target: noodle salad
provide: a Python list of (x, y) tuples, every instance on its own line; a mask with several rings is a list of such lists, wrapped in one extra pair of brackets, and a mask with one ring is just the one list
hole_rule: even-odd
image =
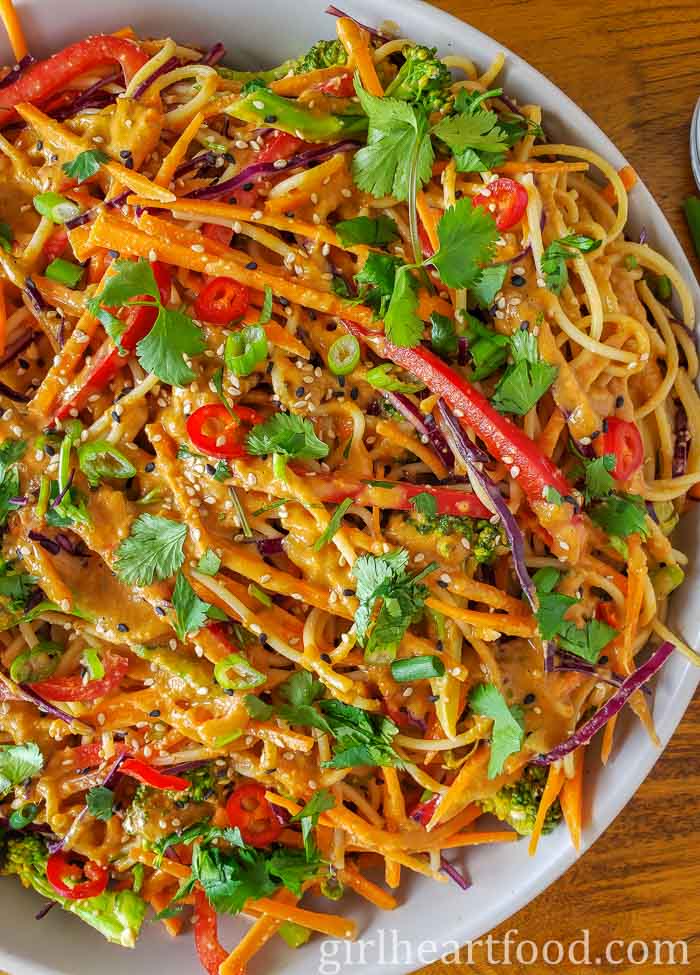
[[(498, 84), (503, 57), (487, 67), (364, 27), (334, 8), (338, 36), (271, 70), (241, 71), (220, 43), (205, 51), (124, 31), (82, 39), (42, 62), (31, 57), (10, 2), (1, 7), (17, 62), (0, 80), (0, 871), (15, 877), (123, 946), (133, 946), (149, 909), (173, 936), (191, 926), (204, 970), (234, 975), (275, 935), (297, 948), (314, 935), (353, 939), (352, 895), (388, 911), (398, 905), (403, 873), (469, 888), (460, 850), (529, 836), (530, 851), (564, 819), (577, 850), (581, 842), (585, 752), (599, 730), (607, 762), (619, 713), (627, 702), (654, 740), (649, 682), (675, 649), (697, 663), (698, 655), (666, 626), (669, 594), (682, 583), (688, 556), (674, 547), (671, 532), (700, 485), (700, 414), (692, 298), (677, 269), (645, 242), (624, 236), (633, 170), (619, 171), (585, 147), (549, 143), (539, 107), (517, 105)], [(216, 915), (242, 913), (252, 921), (238, 945), (221, 947)]]

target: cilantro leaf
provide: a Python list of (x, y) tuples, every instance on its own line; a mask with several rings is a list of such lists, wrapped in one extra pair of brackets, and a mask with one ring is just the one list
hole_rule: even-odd
[(497, 385), (491, 400), (492, 404), (500, 411), (523, 415), (531, 409), (551, 386), (558, 373), (557, 367), (551, 365), (540, 358), (536, 337), (528, 331), (521, 329), (512, 335), (510, 341), (514, 363), (508, 367)]
[(139, 361), (143, 369), (155, 375), (164, 382), (176, 386), (187, 386), (195, 377), (195, 372), (184, 362), (184, 356), (198, 356), (207, 348), (201, 330), (188, 315), (176, 310), (169, 310), (161, 307), (153, 326), (145, 337), (138, 342), (136, 349)]
[(238, 827), (233, 828), (227, 827), (223, 828), (214, 826), (207, 820), (202, 820), (192, 824), (183, 830), (174, 832), (161, 837), (153, 843), (153, 849), (156, 856), (155, 866), (159, 867), (163, 856), (168, 849), (175, 845), (191, 845), (195, 840), (200, 839), (206, 844), (215, 839), (222, 839), (231, 844), (238, 847), (244, 847), (245, 845)]
[[(398, 549), (393, 552), (378, 556), (364, 554), (353, 564), (352, 573), (357, 581), (356, 594), (360, 604), (355, 615), (355, 623), (358, 639), (368, 658), (385, 661), (392, 659), (408, 627), (421, 618), (428, 589), (418, 581), (436, 567), (433, 562), (414, 577), (406, 573), (409, 555), (405, 549)], [(375, 606), (380, 599), (378, 612)]]
[(468, 342), (468, 351), (473, 363), (473, 380), (478, 381), (488, 377), (499, 368), (505, 364), (511, 347), (509, 336), (499, 333), (485, 325), (474, 316), (466, 315), (466, 335)]
[(579, 629), (573, 621), (565, 621), (559, 631), (559, 643), (563, 648), (593, 664), (597, 663), (602, 651), (608, 643), (618, 635), (618, 631), (604, 622), (596, 619), (592, 619), (586, 622), (584, 627)]
[(625, 538), (634, 533), (638, 533), (644, 537), (648, 536), (648, 530), (646, 524), (647, 512), (642, 498), (634, 495), (614, 495), (594, 505), (590, 510), (590, 518), (609, 535), (619, 536)]
[(244, 705), (249, 714), (254, 720), (267, 721), (274, 715), (275, 711), (273, 706), (263, 701), (258, 696), (251, 694), (244, 696)]
[(558, 569), (551, 567), (544, 567), (536, 571), (532, 578), (532, 580), (538, 593), (539, 594), (552, 592), (555, 587), (558, 583), (561, 577), (561, 573)]
[(508, 271), (508, 264), (492, 264), (483, 268), (480, 275), (471, 287), (471, 294), (478, 304), (485, 308), (489, 308), (493, 303), (496, 295), (501, 289)]
[(591, 252), (599, 248), (602, 244), (601, 240), (578, 234), (571, 234), (552, 242), (544, 251), (541, 261), (541, 266), (547, 288), (555, 294), (560, 294), (568, 282), (567, 261), (577, 256), (576, 251), (583, 253)]
[(367, 144), (355, 154), (352, 164), (353, 179), (360, 188), (376, 197), (393, 196), (398, 200), (407, 200), (411, 187), (411, 171), (415, 160), (418, 184), (423, 186), (431, 177), (434, 152), (428, 133), (427, 115), (423, 111), (397, 99), (374, 96), (366, 92), (356, 75), (355, 88), (361, 105), (369, 120)]
[(4, 796), (15, 786), (39, 774), (44, 764), (43, 756), (38, 746), (33, 741), (21, 744), (11, 745), (0, 745), (0, 797)]
[(216, 847), (201, 842), (192, 846), (192, 871), (190, 880), (178, 892), (178, 897), (189, 891), (194, 881), (200, 884), (210, 902), (217, 912), (235, 914), (242, 910), (247, 900), (270, 896), (278, 886), (269, 875), (266, 857), (264, 851), (246, 847), (227, 853)]
[(90, 789), (86, 795), (86, 803), (88, 810), (92, 816), (103, 821), (107, 821), (112, 818), (114, 811), (113, 807), (114, 803), (114, 792), (110, 789), (104, 786), (97, 786)]
[(390, 243), (398, 237), (398, 229), (394, 219), (382, 215), (376, 218), (362, 216), (347, 220), (341, 221), (335, 225), (334, 230), (339, 237), (343, 246), (360, 245), (382, 246)]
[(362, 301), (370, 307), (380, 318), (384, 318), (389, 301), (393, 293), (395, 280), (398, 269), (402, 266), (400, 259), (394, 256), (373, 251), (369, 253), (361, 270), (354, 276)]
[(422, 339), (424, 327), (422, 319), (417, 314), (418, 304), (417, 283), (407, 265), (397, 270), (394, 287), (384, 319), (386, 337), (397, 346), (412, 348), (417, 346)]
[(493, 719), (493, 725), (491, 735), (491, 750), (488, 769), (488, 776), (491, 780), (501, 774), (506, 759), (511, 755), (520, 751), (524, 740), (524, 728), (522, 710), (518, 707), (509, 707), (501, 694), (494, 684), (480, 684), (472, 690), (469, 700), (471, 709), (475, 714)]
[(159, 300), (159, 290), (150, 264), (146, 260), (131, 261), (124, 259), (120, 259), (113, 262), (111, 266), (111, 273), (99, 295), (99, 303), (107, 308), (124, 306), (130, 299), (139, 297), (150, 296), (155, 300)]
[(417, 513), (421, 514), (429, 518), (437, 516), (437, 502), (435, 497), (428, 492), (421, 492), (412, 498), (411, 503)]
[(330, 519), (328, 525), (322, 534), (316, 541), (313, 546), (313, 551), (318, 552), (331, 541), (341, 526), (342, 520), (348, 509), (353, 505), (353, 498), (346, 498), (338, 505)]
[(109, 161), (109, 157), (102, 151), (98, 149), (91, 149), (80, 152), (73, 161), (63, 164), (62, 169), (65, 174), (70, 178), (77, 179), (78, 183), (82, 183), (99, 171), (102, 164)]
[(5, 222), (0, 222), (0, 246), (6, 253), (11, 253), (12, 249), (13, 233), (12, 228)]
[(616, 483), (610, 473), (616, 465), (616, 459), (614, 454), (606, 454), (591, 460), (584, 459), (585, 469), (585, 496), (587, 501), (598, 498), (604, 498), (615, 490)]
[(298, 671), (289, 677), (278, 689), (278, 694), (285, 703), (275, 708), (275, 713), (291, 724), (317, 728), (327, 734), (332, 733), (329, 725), (323, 716), (313, 705), (324, 694), (324, 688), (320, 681), (316, 680), (309, 671)]
[(202, 628), (206, 623), (211, 605), (198, 597), (185, 575), (180, 570), (177, 575), (172, 597), (172, 601), (176, 616), (175, 623), (175, 630), (180, 640), (184, 641), (188, 633), (195, 632)]
[(434, 127), (432, 131), (449, 146), (455, 158), (458, 172), (485, 171), (503, 162), (509, 143), (508, 135), (499, 126), (498, 116), (494, 112), (474, 106), (466, 110), (445, 118)]
[(143, 513), (132, 524), (129, 536), (122, 540), (116, 552), (115, 570), (121, 581), (128, 585), (150, 585), (155, 579), (164, 580), (176, 572), (184, 562), (183, 546), (187, 531), (187, 526), (166, 518)]
[(217, 554), (211, 549), (207, 549), (200, 559), (197, 565), (197, 570), (203, 574), (213, 576), (217, 574), (221, 566), (221, 560)]
[(356, 707), (334, 700), (323, 700), (320, 704), (335, 737), (332, 759), (322, 763), (323, 767), (346, 768), (360, 765), (377, 766), (401, 766), (401, 761), (392, 747), (392, 739), (398, 732), (398, 728), (390, 719), (378, 714), (366, 712)]
[(268, 418), (264, 423), (254, 426), (247, 438), (247, 448), (250, 453), (256, 456), (275, 454), (304, 460), (321, 459), (327, 456), (329, 449), (327, 445), (317, 437), (311, 422), (307, 419), (295, 414), (277, 413)]
[(291, 818), (290, 822), (300, 822), (307, 860), (311, 859), (314, 849), (312, 832), (317, 825), (321, 813), (335, 807), (335, 799), (328, 789), (322, 788), (313, 794), (312, 798), (306, 803), (302, 809)]
[(8, 600), (8, 606), (11, 611), (18, 611), (24, 608), (38, 581), (37, 577), (25, 573), (8, 571), (9, 563), (0, 563), (2, 574), (0, 574), (0, 597)]
[(268, 859), (266, 864), (269, 874), (280, 881), (288, 889), (297, 895), (301, 895), (304, 884), (315, 877), (318, 873), (322, 864), (319, 854), (311, 840), (308, 849), (300, 850), (283, 847), (277, 848)]
[(451, 319), (437, 312), (433, 312), (431, 316), (431, 346), (434, 352), (443, 359), (447, 361), (457, 356), (459, 345), (455, 322)]
[(565, 612), (578, 601), (572, 597), (559, 593), (538, 593), (538, 608), (535, 614), (538, 622), (539, 630), (543, 640), (551, 640), (560, 632), (564, 623)]
[(382, 363), (366, 371), (364, 379), (374, 388), (393, 392), (410, 393), (416, 392), (424, 388), (423, 384), (405, 382), (395, 377), (393, 373), (393, 367), (391, 363)]
[(440, 246), (438, 250), (429, 260), (436, 267), (444, 284), (456, 288), (471, 288), (482, 275), (482, 269), (494, 256), (496, 244), (499, 235), (494, 218), (482, 208), (473, 206), (470, 198), (463, 198), (445, 211), (438, 224), (437, 229)]
[(0, 447), (0, 526), (4, 525), (10, 512), (16, 510), (18, 506), (11, 501), (20, 494), (20, 478), (17, 463), (23, 456), (27, 446), (26, 441), (8, 439)]

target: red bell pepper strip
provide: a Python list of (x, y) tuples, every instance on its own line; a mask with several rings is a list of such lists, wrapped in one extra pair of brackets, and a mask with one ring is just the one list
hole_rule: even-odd
[(427, 826), (434, 814), (441, 794), (437, 793), (429, 799), (419, 802), (410, 810), (409, 815), (410, 819), (418, 823), (423, 826)]
[(194, 935), (195, 945), (201, 964), (208, 975), (218, 975), (220, 966), (227, 958), (228, 954), (218, 941), (218, 930), (217, 915), (202, 888), (198, 884), (194, 890)]
[(128, 758), (120, 765), (120, 772), (129, 776), (153, 788), (163, 790), (185, 791), (192, 785), (188, 780), (182, 777), (161, 772), (145, 762), (132, 758)]
[(640, 432), (636, 424), (617, 417), (609, 417), (605, 422), (605, 431), (600, 439), (600, 445), (599, 449), (602, 454), (612, 454), (615, 458), (615, 465), (611, 472), (612, 476), (619, 481), (627, 481), (642, 465), (644, 458), (644, 448)]
[[(59, 851), (48, 857), (46, 868), (46, 878), (51, 885), (62, 897), (72, 900), (79, 900), (96, 896), (102, 893), (106, 888), (109, 874), (106, 868), (92, 861), (88, 861), (79, 868), (70, 863), (64, 852)], [(66, 882), (66, 878), (74, 879), (78, 882), (71, 884)], [(81, 882), (78, 879), (81, 873), (88, 879)]]
[(255, 158), (255, 163), (261, 163), (274, 162), (280, 159), (289, 157), (301, 151), (308, 144), (297, 137), (285, 132), (275, 130), (275, 132), (267, 137), (264, 141), (263, 146)]
[(230, 245), (233, 234), (232, 228), (216, 224), (210, 223), (203, 223), (201, 230), (203, 236), (209, 239), (228, 247)]
[(47, 264), (60, 257), (63, 253), (68, 243), (68, 233), (64, 226), (58, 226), (51, 234), (44, 245), (42, 252), (46, 260)]
[(239, 828), (243, 840), (249, 845), (259, 848), (267, 846), (277, 840), (282, 831), (282, 825), (277, 818), (270, 804), (265, 797), (265, 787), (259, 783), (247, 782), (236, 788), (229, 797), (226, 806), (227, 815), (231, 826)]
[(314, 89), (333, 97), (346, 98), (354, 97), (355, 93), (353, 75), (351, 71), (346, 71), (326, 81), (314, 86)]
[(56, 92), (66, 87), (74, 79), (105, 63), (118, 62), (122, 67), (126, 83), (150, 58), (132, 41), (111, 35), (94, 35), (69, 46), (45, 60), (32, 65), (11, 84), (0, 90), (0, 127), (5, 125), (13, 118), (15, 106), (23, 102), (35, 104), (44, 101)]
[(412, 502), (417, 495), (427, 493), (435, 499), (437, 506), (437, 514), (489, 519), (492, 515), (474, 492), (457, 488), (441, 487), (394, 482), (360, 483), (341, 479), (315, 476), (310, 484), (316, 496), (325, 502), (338, 503), (350, 497), (358, 504), (386, 509), (410, 511), (413, 506)]
[(129, 663), (126, 658), (105, 653), (103, 660), (106, 675), (101, 679), (89, 681), (85, 683), (80, 675), (54, 677), (32, 684), (32, 690), (41, 696), (53, 701), (74, 701), (89, 702), (103, 697), (118, 687), (122, 679), (128, 671)]
[[(111, 340), (107, 338), (98, 351), (92, 363), (84, 368), (55, 413), (55, 419), (61, 420), (82, 408), (91, 394), (102, 392), (127, 361), (128, 356), (123, 356)], [(140, 306), (128, 309), (126, 328), (121, 337), (121, 347), (128, 352), (132, 352), (139, 341), (147, 335), (155, 322), (158, 309), (145, 306)], [(150, 262), (160, 293), (161, 301), (164, 305), (170, 297), (171, 276), (169, 269), (160, 262)], [(147, 300), (148, 296), (141, 296), (141, 300)]]

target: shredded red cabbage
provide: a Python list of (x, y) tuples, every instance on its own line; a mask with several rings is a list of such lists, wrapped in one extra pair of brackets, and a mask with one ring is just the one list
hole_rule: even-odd
[(269, 556), (281, 554), (283, 553), (283, 537), (275, 537), (273, 538), (256, 539), (255, 541), (258, 551), (261, 556)]
[(26, 69), (36, 62), (36, 60), (32, 55), (27, 54), (19, 61), (5, 77), (0, 80), (0, 89), (7, 87), (14, 83)]
[(624, 680), (616, 691), (606, 703), (596, 714), (564, 742), (560, 744), (545, 755), (538, 756), (532, 760), (533, 764), (548, 765), (563, 758), (582, 745), (587, 745), (598, 731), (602, 729), (612, 717), (619, 713), (631, 695), (642, 687), (658, 672), (675, 649), (673, 644), (667, 641), (657, 648), (646, 662)]
[(142, 96), (155, 80), (182, 65), (182, 63), (179, 58), (173, 56), (166, 61), (135, 89), (131, 97), (137, 99)]
[(204, 54), (199, 63), (204, 65), (213, 66), (217, 64), (226, 54), (226, 50), (222, 42), (217, 42)]
[(691, 441), (691, 436), (686, 412), (682, 404), (679, 402), (676, 409), (674, 428), (675, 439), (673, 456), (672, 461), (672, 477), (678, 477), (684, 475), (687, 471), (689, 449)]
[(123, 73), (119, 69), (108, 76), (97, 81), (93, 85), (81, 92), (77, 93), (76, 97), (48, 114), (58, 121), (62, 121), (73, 116), (84, 109), (93, 108), (103, 108), (115, 102), (118, 94), (104, 90), (106, 86), (120, 81)]
[(74, 723), (77, 719), (73, 716), (60, 709), (53, 704), (46, 700), (40, 695), (28, 684), (17, 685), (25, 696), (25, 700), (36, 705), (41, 712), (61, 720), (70, 725)]
[(215, 165), (218, 157), (216, 153), (211, 150), (207, 150), (181, 163), (176, 169), (174, 173), (174, 178), (178, 179), (192, 171), (208, 166)]
[(48, 307), (45, 302), (33, 280), (27, 276), (23, 291), (28, 300), (35, 315), (39, 315)]
[(63, 500), (68, 491), (69, 491), (75, 476), (75, 468), (71, 468), (66, 484), (53, 501), (50, 506), (53, 510), (57, 508)]
[(184, 198), (208, 200), (228, 195), (253, 178), (262, 175), (274, 173), (278, 174), (307, 166), (341, 152), (353, 151), (358, 147), (358, 143), (347, 140), (340, 143), (308, 150), (293, 157), (287, 161), (286, 167), (282, 168), (274, 162), (263, 162), (253, 163), (234, 176), (220, 183), (214, 183), (209, 186), (192, 191)]
[(211, 764), (211, 759), (201, 759), (199, 760), (186, 761), (167, 767), (167, 774), (179, 775), (185, 772), (200, 768)]
[(384, 42), (386, 42), (393, 39), (392, 36), (382, 33), (374, 28), (368, 26), (357, 20), (333, 5), (330, 5), (326, 8), (325, 13), (339, 18), (346, 18), (351, 20), (358, 26), (369, 33), (373, 37)]
[(34, 530), (29, 530), (29, 538), (38, 542), (41, 546), (43, 548), (51, 554), (56, 556), (60, 551), (60, 547), (57, 542), (45, 535)]
[(468, 890), (472, 885), (470, 880), (466, 877), (451, 863), (442, 855), (440, 858), (440, 870), (448, 876), (459, 886), (461, 890)]
[(287, 809), (272, 802), (270, 802), (270, 806), (275, 817), (281, 826), (287, 826), (291, 819), (291, 815)]
[(97, 216), (99, 212), (103, 207), (109, 209), (121, 207), (126, 203), (131, 191), (127, 190), (113, 198), (107, 200), (88, 210), (65, 222), (64, 226), (69, 230), (74, 229), (88, 222)]
[(449, 471), (454, 468), (454, 455), (443, 435), (431, 415), (422, 413), (417, 405), (412, 402), (405, 394), (385, 392), (386, 397), (394, 407), (414, 428), (422, 439), (428, 441), (439, 458)]

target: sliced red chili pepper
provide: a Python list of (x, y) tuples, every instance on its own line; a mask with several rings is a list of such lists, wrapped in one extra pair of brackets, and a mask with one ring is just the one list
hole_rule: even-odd
[(337, 75), (334, 77), (315, 86), (315, 90), (319, 91), (330, 96), (347, 98), (355, 96), (354, 82), (352, 72), (347, 71)]
[(208, 283), (197, 297), (194, 308), (196, 318), (202, 321), (216, 324), (227, 325), (240, 319), (246, 314), (250, 301), (250, 293), (248, 288), (229, 277), (221, 276), (215, 278)]
[(440, 797), (437, 793), (429, 799), (418, 803), (410, 810), (409, 815), (410, 819), (418, 823), (423, 826), (427, 826), (434, 814)]
[(201, 887), (197, 885), (194, 890), (194, 912), (193, 925), (195, 945), (199, 959), (207, 975), (218, 975), (220, 966), (227, 958), (228, 954), (218, 940), (218, 925), (216, 912)]
[(255, 782), (249, 782), (237, 787), (227, 801), (226, 810), (231, 826), (239, 828), (244, 842), (255, 847), (264, 847), (277, 840), (282, 831), (282, 826), (265, 796), (265, 786)]
[[(102, 893), (106, 888), (109, 876), (108, 869), (92, 861), (88, 861), (79, 867), (71, 863), (64, 852), (59, 851), (49, 856), (46, 867), (46, 878), (53, 888), (62, 896), (71, 900), (79, 900), (96, 896)], [(81, 882), (79, 878), (82, 873), (87, 879)], [(71, 884), (65, 882), (69, 879), (77, 881)]]
[(51, 234), (45, 243), (43, 249), (43, 256), (45, 257), (47, 264), (60, 257), (63, 253), (68, 243), (68, 234), (64, 226), (58, 226)]
[(222, 645), (226, 649), (227, 653), (240, 653), (240, 647), (229, 639), (227, 625), (221, 622), (209, 622), (206, 628)]
[[(64, 419), (74, 411), (80, 410), (91, 395), (103, 391), (126, 362), (128, 357), (122, 355), (111, 339), (107, 339), (97, 352), (92, 363), (84, 368), (67, 393), (55, 414), (56, 419)], [(128, 309), (126, 319), (127, 325), (121, 337), (121, 346), (128, 352), (132, 352), (140, 340), (146, 336), (153, 326), (157, 316), (157, 309), (146, 306), (140, 306)], [(151, 265), (163, 305), (169, 300), (171, 287), (171, 273), (165, 264), (155, 261)], [(141, 296), (141, 300), (148, 300), (148, 296)]]
[(204, 237), (222, 244), (226, 246), (230, 245), (233, 232), (232, 228), (212, 223), (206, 223), (202, 225), (201, 231)]
[(31, 66), (12, 83), (0, 91), (0, 126), (7, 124), (14, 115), (13, 108), (21, 102), (37, 103), (45, 100), (55, 92), (63, 89), (74, 79), (107, 62), (118, 62), (122, 67), (126, 83), (150, 58), (133, 41), (111, 35), (95, 35), (70, 45), (47, 59)]
[(188, 780), (182, 777), (162, 772), (145, 762), (132, 758), (128, 758), (120, 765), (120, 772), (129, 776), (155, 789), (181, 791), (187, 790), (191, 784)]
[(616, 417), (609, 417), (606, 421), (606, 429), (600, 440), (602, 454), (613, 454), (616, 460), (615, 466), (611, 472), (615, 479), (621, 481), (627, 481), (642, 465), (644, 458), (644, 447), (640, 432), (636, 424)]
[(481, 207), (495, 217), (497, 229), (503, 231), (511, 229), (522, 220), (528, 205), (528, 194), (526, 190), (520, 183), (507, 177), (501, 177), (489, 183), (485, 190), (473, 197), (472, 201), (473, 205)]
[[(232, 458), (246, 456), (247, 452), (244, 443), (246, 432), (244, 424), (253, 425), (262, 422), (261, 416), (253, 409), (243, 406), (233, 406), (233, 411), (241, 422), (237, 423), (222, 403), (212, 403), (199, 408), (188, 417), (186, 424), (187, 433), (193, 445), (197, 450), (215, 457)], [(214, 428), (214, 432), (205, 433), (205, 427)]]
[(105, 696), (118, 687), (122, 679), (128, 671), (129, 663), (126, 658), (105, 653), (103, 657), (103, 662), (105, 669), (105, 676), (98, 680), (92, 680), (85, 683), (80, 675), (54, 677), (32, 684), (32, 690), (41, 696), (54, 701), (92, 701)]

